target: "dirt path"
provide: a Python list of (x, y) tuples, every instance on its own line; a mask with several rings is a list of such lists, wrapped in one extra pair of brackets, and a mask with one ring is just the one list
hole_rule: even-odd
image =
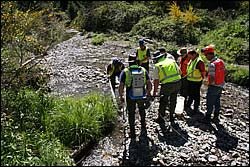
[[(232, 166), (236, 165), (245, 166), (249, 165), (249, 91), (233, 84), (227, 83), (222, 94), (221, 103), (222, 107), (221, 124), (217, 126), (213, 124), (210, 126), (206, 126), (197, 121), (202, 115), (195, 115), (190, 117), (184, 113), (184, 116), (176, 121), (177, 123), (174, 129), (169, 128), (168, 122), (164, 125), (160, 125), (152, 120), (157, 116), (158, 102), (157, 98), (146, 115), (147, 129), (146, 135), (140, 133), (139, 114), (136, 115), (136, 128), (137, 138), (135, 142), (131, 142), (128, 136), (128, 123), (124, 124), (123, 115), (120, 111), (116, 130), (113, 133), (102, 139), (96, 147), (90, 151), (90, 155), (84, 159), (80, 165), (85, 166), (99, 166), (144, 165), (148, 166), (161, 165), (227, 165)], [(137, 46), (131, 47), (125, 42), (106, 42), (100, 46), (95, 46), (91, 44), (90, 38), (77, 34), (72, 38), (64, 42), (59, 44), (50, 51), (46, 62), (53, 75), (49, 84), (54, 95), (63, 96), (84, 96), (85, 93), (96, 90), (106, 94), (110, 94), (110, 89), (105, 71), (105, 67), (111, 59), (111, 57), (120, 57), (126, 59), (128, 55), (134, 53)], [(206, 88), (202, 86), (201, 111), (205, 112), (205, 94)]]

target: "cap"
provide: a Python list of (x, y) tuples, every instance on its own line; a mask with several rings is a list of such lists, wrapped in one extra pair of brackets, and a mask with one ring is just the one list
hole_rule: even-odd
[(144, 39), (140, 39), (139, 42), (140, 47), (141, 46), (145, 45), (145, 43)]
[(159, 51), (155, 51), (153, 54), (152, 60), (155, 60), (162, 57), (164, 54), (160, 54), (162, 53)]

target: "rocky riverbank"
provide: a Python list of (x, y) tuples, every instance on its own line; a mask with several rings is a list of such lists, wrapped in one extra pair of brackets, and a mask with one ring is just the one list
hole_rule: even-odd
[[(226, 165), (233, 166), (237, 165), (241, 166), (245, 166), (249, 165), (249, 90), (233, 84), (226, 83), (225, 89), (222, 94), (221, 101), (221, 120), (220, 124), (214, 124), (206, 125), (198, 122), (202, 115), (206, 109), (205, 103), (206, 87), (202, 85), (201, 108), (201, 113), (196, 115), (188, 116), (185, 112), (183, 116), (176, 119), (176, 123), (172, 128), (169, 124), (167, 116), (165, 124), (159, 124), (153, 121), (157, 117), (158, 99), (153, 102), (146, 115), (147, 130), (141, 133), (140, 124), (140, 118), (138, 112), (136, 115), (136, 129), (137, 137), (136, 141), (130, 141), (128, 134), (129, 130), (126, 116), (125, 118), (121, 109), (116, 129), (109, 135), (101, 140), (98, 145), (91, 150), (89, 155), (79, 164), (83, 166), (103, 166), (144, 165), (149, 166), (168, 165), (181, 165), (185, 166), (196, 165), (217, 165), (222, 166)], [(57, 45), (49, 51), (45, 64), (50, 68), (52, 76), (49, 85), (54, 95), (61, 96), (81, 96), (94, 90), (109, 94), (110, 89), (105, 71), (105, 67), (112, 57), (120, 57), (125, 60), (129, 54), (134, 54), (136, 46), (130, 47), (125, 41), (111, 42), (109, 41), (100, 46), (95, 46), (91, 44), (91, 39), (88, 35), (84, 35), (77, 33), (74, 37)]]

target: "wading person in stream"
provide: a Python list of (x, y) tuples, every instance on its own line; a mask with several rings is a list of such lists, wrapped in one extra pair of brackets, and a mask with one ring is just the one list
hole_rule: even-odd
[(119, 77), (121, 72), (125, 67), (121, 60), (122, 59), (120, 59), (116, 57), (114, 58), (112, 58), (111, 63), (107, 65), (106, 70), (106, 71), (108, 75), (108, 79), (110, 80), (112, 87), (112, 88), (115, 93), (116, 77)]
[[(188, 99), (186, 105), (186, 112), (190, 115), (192, 115), (199, 112), (200, 100), (200, 91), (203, 80), (205, 78), (206, 74), (205, 67), (204, 63), (202, 59), (197, 52), (193, 49), (189, 49), (188, 52), (188, 56), (190, 59), (190, 61), (187, 66), (187, 73), (188, 91)], [(194, 101), (194, 107), (192, 111), (191, 106)]]
[(140, 66), (144, 67), (147, 71), (149, 74), (149, 66), (150, 52), (149, 48), (145, 45), (145, 43), (144, 39), (140, 39), (139, 42), (139, 46), (136, 51), (136, 57), (138, 61)]
[(212, 45), (209, 45), (202, 49), (201, 48), (201, 53), (205, 55), (206, 59), (210, 61), (208, 65), (208, 78), (207, 76), (208, 82), (208, 86), (206, 100), (207, 112), (206, 112), (204, 117), (201, 122), (210, 122), (211, 120), (211, 115), (214, 110), (214, 115), (212, 121), (216, 123), (219, 123), (220, 99), (223, 88), (225, 84), (225, 77), (226, 71), (225, 66), (223, 60), (222, 60), (216, 56), (215, 57), (214, 48)]
[(164, 122), (165, 112), (167, 105), (170, 99), (170, 108), (169, 106), (170, 114), (170, 120), (171, 124), (174, 124), (174, 113), (177, 101), (177, 93), (179, 92), (181, 85), (181, 73), (180, 69), (175, 60), (167, 58), (164, 57), (164, 54), (162, 54), (158, 51), (155, 51), (153, 55), (152, 60), (155, 65), (153, 69), (153, 96), (156, 96), (159, 84), (161, 84), (160, 95), (160, 103), (158, 111), (158, 117), (155, 121), (159, 123), (163, 123)]
[(144, 102), (145, 104), (145, 100), (149, 100), (150, 94), (152, 87), (149, 76), (145, 68), (138, 65), (137, 61), (135, 56), (130, 55), (128, 60), (129, 64), (129, 67), (124, 69), (121, 74), (120, 77), (119, 91), (119, 95), (121, 103), (125, 103), (124, 94), (124, 87), (126, 87), (126, 107), (128, 112), (128, 116), (130, 131), (130, 135), (131, 139), (135, 139), (136, 138), (135, 131), (135, 117), (136, 105), (138, 105), (141, 122), (141, 132), (146, 132), (146, 128), (145, 115), (146, 117)]
[(177, 53), (179, 56), (178, 61), (177, 63), (179, 64), (181, 71), (182, 82), (180, 91), (180, 95), (184, 97), (184, 109), (188, 108), (187, 107), (187, 101), (188, 89), (187, 72), (187, 66), (190, 60), (190, 57), (188, 57), (187, 52), (187, 48), (181, 48), (181, 49), (177, 51)]

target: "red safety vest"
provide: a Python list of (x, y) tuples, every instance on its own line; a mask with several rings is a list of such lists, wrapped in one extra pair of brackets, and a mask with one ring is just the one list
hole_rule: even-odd
[(187, 65), (190, 60), (189, 56), (188, 58), (187, 56), (186, 58), (183, 62), (183, 58), (181, 55), (180, 60), (180, 68), (182, 72), (182, 76), (185, 76), (187, 73)]
[[(225, 67), (224, 62), (220, 59), (218, 58), (214, 61), (210, 63), (213, 63), (215, 66), (215, 72), (214, 83), (215, 85), (219, 85), (223, 83), (225, 80)], [(208, 83), (210, 83), (210, 77), (211, 77), (209, 73), (208, 74)]]

